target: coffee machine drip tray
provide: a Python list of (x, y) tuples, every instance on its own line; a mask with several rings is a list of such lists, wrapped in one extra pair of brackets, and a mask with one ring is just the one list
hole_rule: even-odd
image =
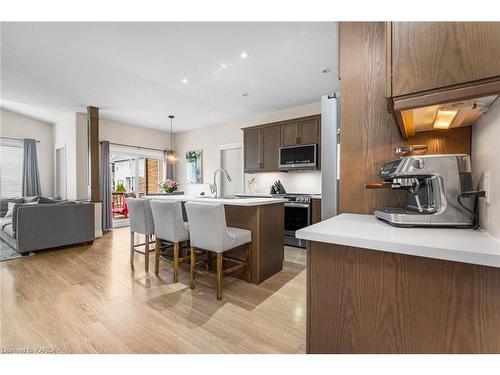
[(375, 210), (374, 214), (377, 218), (381, 219), (394, 226), (401, 227), (430, 226), (453, 227), (471, 228), (471, 222), (458, 223), (455, 221), (447, 222), (441, 217), (438, 218), (434, 215), (430, 213), (423, 213), (400, 207), (386, 207)]

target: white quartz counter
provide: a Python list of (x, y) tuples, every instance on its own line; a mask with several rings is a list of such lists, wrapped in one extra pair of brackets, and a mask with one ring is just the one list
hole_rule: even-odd
[(277, 198), (239, 198), (235, 199), (213, 198), (209, 196), (176, 195), (168, 195), (160, 196), (154, 195), (152, 196), (146, 196), (146, 198), (154, 200), (174, 200), (184, 202), (190, 201), (193, 202), (204, 202), (221, 203), (225, 205), (242, 206), (255, 206), (286, 202), (286, 200)]
[(296, 232), (296, 237), (307, 240), (397, 253), (496, 267), (500, 267), (500, 242), (482, 230), (443, 228), (400, 228), (392, 226), (376, 218), (372, 215), (342, 214), (335, 217), (302, 229)]

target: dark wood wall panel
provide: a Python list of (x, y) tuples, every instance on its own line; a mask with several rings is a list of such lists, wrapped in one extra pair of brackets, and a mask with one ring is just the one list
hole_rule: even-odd
[(429, 146), (428, 153), (429, 154), (462, 153), (471, 154), (471, 135), (472, 127), (461, 127), (459, 128), (454, 128), (447, 130), (437, 130), (421, 132), (417, 132), (415, 136), (409, 137), (408, 144), (425, 144)]
[(427, 144), (429, 148), (428, 154), (441, 153), (470, 153), (470, 128), (460, 128), (443, 131), (434, 131), (418, 133), (407, 141), (403, 140), (393, 117), (387, 110), (387, 103), (385, 99), (385, 86), (386, 42), (385, 25), (381, 22), (341, 22), (340, 27), (340, 63), (342, 67), (341, 93), (340, 108), (341, 112), (340, 199), (340, 212), (370, 214), (378, 207), (400, 205), (404, 202), (404, 194), (387, 189), (367, 190), (363, 187), (366, 183), (379, 181), (378, 171), (383, 161), (395, 158), (393, 148), (398, 145), (407, 144)]
[(366, 22), (368, 23), (348, 22), (340, 24), (341, 33), (340, 46), (340, 63), (342, 67), (341, 93), (340, 108), (341, 112), (340, 157), (340, 212), (372, 213), (374, 208), (398, 203), (392, 191), (381, 189), (368, 191), (363, 188), (365, 183), (379, 180), (377, 174), (382, 162), (394, 157), (392, 148), (403, 142), (399, 130), (391, 116), (387, 111), (387, 105), (384, 94), (385, 90), (385, 23)]
[(307, 344), (308, 353), (500, 353), (500, 269), (455, 262), (313, 242), (309, 242), (307, 275), (309, 279), (308, 307), (308, 337)]

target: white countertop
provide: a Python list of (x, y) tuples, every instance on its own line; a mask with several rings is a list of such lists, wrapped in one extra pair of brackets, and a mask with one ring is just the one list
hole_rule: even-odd
[[(271, 198), (274, 196), (268, 193), (249, 193), (245, 194), (241, 193), (243, 194), (236, 194), (236, 196), (254, 197), (267, 198)], [(313, 199), (321, 199), (321, 194), (309, 194)], [(291, 195), (296, 194), (307, 194), (309, 193), (286, 193)]]
[(302, 229), (296, 232), (296, 238), (315, 241), (390, 252), (489, 266), (500, 268), (500, 242), (485, 232), (480, 230), (447, 228), (400, 228), (392, 226), (378, 219), (372, 215), (342, 214), (335, 217)]
[(176, 195), (172, 195), (158, 196), (154, 195), (152, 196), (146, 196), (146, 198), (156, 200), (175, 200), (183, 202), (191, 201), (192, 202), (204, 202), (221, 203), (226, 205), (241, 206), (254, 206), (286, 202), (286, 200), (277, 198), (241, 198), (233, 199), (213, 198), (209, 196)]

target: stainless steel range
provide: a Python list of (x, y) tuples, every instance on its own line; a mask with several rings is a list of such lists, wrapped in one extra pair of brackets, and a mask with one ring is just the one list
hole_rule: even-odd
[(284, 243), (287, 245), (305, 248), (306, 246), (306, 241), (295, 237), (295, 232), (300, 229), (311, 225), (311, 196), (307, 194), (286, 194), (279, 197), (286, 199), (288, 201), (283, 205), (285, 206), (284, 225)]

